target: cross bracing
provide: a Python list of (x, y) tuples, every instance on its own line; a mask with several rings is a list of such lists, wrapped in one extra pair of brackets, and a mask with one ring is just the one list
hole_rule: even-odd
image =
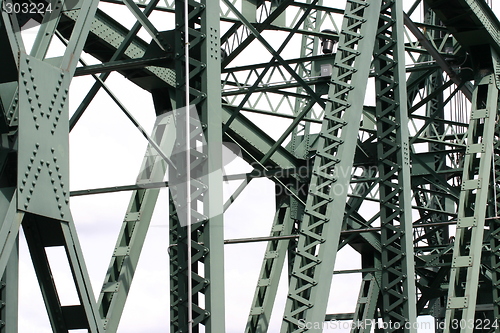
[[(331, 324), (374, 320), (394, 324), (383, 331), (417, 331), (417, 317), (432, 322), (435, 331), (499, 331), (499, 211), (498, 90), (500, 86), (500, 24), (489, 3), (482, 0), (354, 0), (336, 1), (308, 0), (135, 1), (2, 1), (0, 28), (2, 67), (0, 93), (2, 223), (0, 229), (1, 316), (0, 331), (21, 331), (17, 291), (25, 287), (19, 269), (18, 243), (27, 245), (52, 331), (121, 332), (120, 324), (136, 272), (140, 273), (141, 254), (155, 209), (169, 207), (163, 223), (169, 227), (160, 260), (169, 266), (158, 288), (168, 289), (170, 306), (164, 306), (170, 322), (162, 330), (173, 332), (320, 332)], [(86, 125), (92, 111), (109, 109), (110, 100), (126, 118), (147, 150), (136, 163), (140, 169), (137, 181), (75, 189), (69, 185), (69, 154), (78, 156), (71, 134)], [(116, 237), (107, 270), (101, 271), (104, 282), (95, 289), (87, 268), (96, 259), (83, 253), (78, 231), (86, 222), (72, 217), (71, 200), (85, 195), (100, 196), (117, 192), (131, 195)], [(233, 256), (238, 243), (262, 244), (255, 271), (253, 296), (246, 299), (245, 321), (236, 324), (226, 258)], [(238, 223), (249, 223), (251, 216), (234, 217), (234, 211), (255, 205), (246, 195), (262, 177), (274, 187), (275, 215), (265, 217), (258, 235), (229, 239), (223, 232)], [(112, 78), (122, 78), (151, 97), (149, 102), (131, 109), (120, 98)], [(50, 260), (51, 250), (61, 248), (76, 297), (72, 304), (65, 303), (63, 287), (53, 274), (61, 263)], [(223, 142), (239, 154), (245, 170), (224, 175)], [(85, 89), (81, 102), (70, 105), (72, 91)], [(340, 259), (344, 250), (351, 250), (351, 266), (345, 267)], [(157, 200), (162, 187), (169, 190), (169, 201)], [(346, 288), (354, 290), (349, 300), (341, 299)], [(155, 124), (143, 125), (143, 114), (148, 114)], [(337, 277), (353, 277), (340, 287)], [(189, 104), (196, 114), (182, 116)], [(370, 327), (353, 327), (351, 331), (371, 331)], [(106, 105), (99, 97), (104, 93), (110, 98)], [(80, 87), (80, 78), (92, 84)], [(31, 6), (37, 11), (20, 12)]]

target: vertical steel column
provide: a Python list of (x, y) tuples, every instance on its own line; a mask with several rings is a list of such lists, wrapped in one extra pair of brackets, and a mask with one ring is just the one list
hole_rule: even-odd
[(383, 0), (374, 53), (376, 96), (377, 155), (378, 161), (382, 255), (381, 256), (382, 274), (381, 297), (381, 310), (382, 318), (385, 323), (394, 323), (386, 331), (390, 332), (395, 331), (416, 332), (416, 300), (411, 203), (410, 159), (406, 93), (403, 15), (402, 0)]
[(363, 278), (360, 290), (358, 297), (356, 309), (354, 313), (353, 324), (351, 327), (351, 333), (369, 333), (373, 329), (372, 325), (366, 325), (370, 320), (374, 320), (374, 315), (376, 310), (377, 302), (380, 290), (379, 282), (373, 274), (367, 273)]
[[(338, 50), (336, 56), (323, 123), (309, 188), (304, 217), (300, 227), (298, 244), (291, 276), (281, 333), (305, 331), (304, 324), (321, 325), (324, 321), (335, 260), (345, 208), (351, 173), (363, 106), (363, 98), (366, 89), (378, 18), (380, 11), (380, 1), (347, 1)], [(314, 328), (310, 332), (320, 332), (322, 328)]]
[[(152, 146), (148, 145), (137, 181), (138, 186), (144, 185), (145, 188), (133, 191), (131, 197), (117, 241), (105, 278), (98, 301), (99, 310), (106, 332), (116, 332), (118, 327), (119, 323), (139, 259), (140, 254), (143, 246), (160, 189), (147, 188), (147, 183), (161, 182), (165, 176), (167, 164)], [(175, 138), (175, 129), (171, 128), (173, 121), (173, 115), (169, 116), (159, 115), (151, 136), (166, 154), (170, 154)]]
[(476, 309), (477, 290), (479, 281), (479, 272), (481, 265), (486, 208), (488, 197), (492, 163), (494, 131), (498, 105), (498, 90), (493, 73), (481, 78), (473, 93), (471, 118), (467, 136), (466, 154), (464, 161), (462, 181), (458, 211), (458, 220), (453, 253), (445, 321), (445, 332), (473, 332)]
[[(17, 135), (10, 127), (18, 125), (18, 61), (17, 56), (22, 48), (18, 41), (19, 35), (14, 33), (8, 15), (0, 12), (0, 42), (3, 46), (0, 50), (0, 57), (2, 61), (2, 69), (0, 77), (0, 180), (0, 238), (0, 300), (2, 304), (0, 312), (0, 332), (5, 333), (9, 332), (16, 333), (18, 329), (18, 278), (17, 237), (20, 224), (24, 214), (17, 211), (17, 193), (16, 189), (17, 167), (17, 152), (15, 147), (17, 143)], [(5, 239), (10, 233), (15, 240), (15, 246)]]
[[(193, 333), (203, 331), (216, 333), (225, 331), (224, 300), (224, 270), (222, 196), (222, 134), (220, 74), (221, 62), (221, 53), (219, 20), (220, 12), (218, 2), (203, 0), (201, 1), (189, 1), (189, 22), (184, 22), (184, 1), (176, 1), (176, 78), (177, 82), (176, 101), (177, 112), (183, 112), (186, 117), (191, 118), (187, 106), (192, 105), (198, 113), (201, 124), (191, 123), (191, 148), (187, 152), (190, 156), (191, 165), (177, 168), (177, 173), (169, 173), (171, 178), (182, 178), (185, 171), (190, 167), (191, 173), (190, 202), (184, 203), (185, 207), (173, 207), (171, 200), (170, 254), (171, 266), (171, 332), (188, 332), (191, 325)], [(190, 244), (188, 242), (187, 227), (182, 224), (182, 217), (178, 214), (183, 210), (190, 210), (192, 219), (184, 222), (191, 224)], [(189, 43), (190, 54), (189, 61), (189, 73), (185, 73), (184, 44), (180, 43)], [(190, 101), (185, 100), (186, 85), (185, 76), (190, 76)], [(188, 276), (192, 276), (192, 289), (188, 290)], [(192, 309), (192, 324), (187, 324), (190, 317), (188, 310)], [(189, 36), (184, 35), (185, 25), (189, 26)], [(177, 195), (170, 190), (171, 199)], [(188, 257), (188, 246), (193, 256)], [(178, 123), (178, 133), (182, 133), (179, 129), (182, 125)], [(191, 297), (192, 304), (187, 303)]]
[[(13, 333), (17, 332), (18, 326), (18, 268), (19, 264), (18, 235), (19, 226), (24, 214), (16, 211), (16, 193), (13, 187), (4, 188), (0, 189), (1, 194), (0, 205), (0, 265), (0, 300), (1, 304), (0, 311), (0, 333)], [(5, 184), (9, 183), (8, 177), (10, 177), (8, 169), (4, 169), (0, 177), (1, 183)]]
[(18, 332), (18, 298), (19, 276), (19, 257), (18, 238), (14, 247), (11, 252), (10, 258), (3, 276), (0, 282), (0, 291), (2, 306), (1, 304), (0, 317), (0, 333), (14, 333)]

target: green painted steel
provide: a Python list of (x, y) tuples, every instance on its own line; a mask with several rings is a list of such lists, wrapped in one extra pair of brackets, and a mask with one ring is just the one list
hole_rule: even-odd
[[(106, 0), (130, 12), (131, 21), (124, 27), (120, 15), (96, 8), (100, 1), (78, 1), (72, 11), (68, 3), (49, 14), (32, 16), (41, 27), (29, 53), (25, 49), (21, 28), (27, 17), (0, 12), (0, 233), (0, 332), (14, 333), (18, 330), (17, 305), (19, 228), (23, 227), (53, 331), (117, 332), (160, 187), (170, 187), (169, 257), (159, 258), (170, 264), (170, 332), (225, 332), (234, 312), (224, 304), (232, 295), (224, 273), (224, 256), (239, 242), (267, 241), (253, 299), (246, 300), (251, 313), (240, 329), (249, 332), (288, 332), (318, 332), (333, 319), (341, 322), (374, 320), (413, 325), (417, 316), (431, 315), (438, 325), (435, 332), (450, 331), (473, 332), (471, 328), (456, 329), (451, 326), (462, 320), (494, 320), (500, 316), (500, 177), (498, 109), (500, 22), (484, 0), (349, 0), (341, 2), (314, 0), (189, 0), (189, 20), (184, 22), (184, 0)], [(137, 184), (69, 192), (69, 132), (78, 124), (102, 87), (149, 142)], [(130, 201), (97, 303), (94, 299), (69, 204), (70, 195), (109, 193), (115, 191), (132, 191)], [(159, 124), (150, 136), (105, 81), (115, 72), (152, 94), (155, 110), (139, 110), (154, 113), (159, 121), (190, 104), (195, 105), (201, 123), (193, 123), (191, 143), (201, 149), (189, 152), (192, 162), (168, 168), (181, 130)], [(271, 236), (224, 240), (223, 212), (243, 199), (251, 179), (265, 177), (276, 184), (276, 216), (267, 218)], [(46, 249), (64, 249), (80, 302), (71, 306), (61, 304)], [(251, 170), (222, 177), (222, 140), (235, 142)], [(96, 81), (74, 113), (68, 106), (70, 84), (74, 76), (94, 75)], [(179, 206), (180, 195), (175, 186), (188, 168), (192, 173), (191, 201)], [(330, 314), (328, 310), (347, 289), (353, 290), (351, 309)], [(190, 102), (185, 100), (184, 42), (189, 41)], [(341, 295), (331, 293), (333, 276), (354, 276)], [(354, 250), (351, 269), (334, 266), (344, 250)], [(245, 180), (223, 203), (223, 181)], [(50, 58), (55, 37), (67, 46), (61, 57)], [(282, 323), (272, 322), (282, 316), (273, 305), (286, 302)], [(187, 208), (193, 217), (189, 228), (181, 221)], [(98, 62), (88, 66), (81, 58), (82, 51)], [(167, 32), (157, 19), (178, 24)], [(322, 52), (325, 39), (335, 44), (331, 51)], [(279, 292), (278, 283), (288, 283), (286, 295)], [(370, 332), (368, 327), (352, 327), (351, 332)], [(393, 327), (376, 331), (416, 331)], [(252, 50), (268, 54), (265, 61)], [(187, 22), (189, 39), (183, 33)]]
[[(165, 176), (167, 169), (167, 163), (151, 145), (148, 145), (137, 179), (137, 186), (141, 188), (133, 191), (116, 244), (98, 300), (99, 310), (106, 332), (116, 332), (119, 324), (120, 320), (138, 263), (139, 259), (159, 193), (160, 188), (148, 188), (148, 184), (161, 181)], [(151, 137), (154, 137), (159, 147), (170, 156), (175, 140), (175, 134), (172, 116), (160, 115), (157, 120)]]
[[(182, 190), (170, 191), (171, 203), (170, 207), (175, 209), (175, 215), (171, 210), (170, 229), (170, 258), (171, 274), (170, 283), (171, 295), (170, 328), (172, 332), (198, 332), (203, 329), (207, 332), (225, 332), (224, 254), (222, 184), (222, 124), (221, 91), (218, 85), (213, 86), (212, 79), (221, 77), (220, 66), (221, 60), (219, 9), (218, 3), (204, 0), (190, 2), (188, 22), (185, 21), (183, 1), (176, 1), (176, 20), (177, 28), (175, 32), (177, 57), (175, 64), (177, 87), (175, 94), (175, 113), (185, 113), (184, 121), (189, 121), (191, 130), (185, 151), (178, 152), (184, 160), (175, 171), (169, 170), (170, 177), (181, 182), (189, 182), (183, 195)], [(177, 127), (178, 135), (182, 137), (186, 135), (182, 123)], [(192, 121), (191, 111), (197, 113), (200, 123)], [(188, 43), (190, 52), (188, 60), (184, 50), (184, 43)], [(186, 61), (189, 61), (189, 73), (185, 71)], [(181, 211), (191, 213), (184, 216), (179, 215)], [(189, 29), (189, 36), (185, 35), (186, 25)], [(185, 163), (186, 154), (191, 164)], [(191, 175), (184, 173), (189, 168)], [(194, 29), (198, 23), (200, 29)], [(187, 87), (187, 75), (190, 79)]]
[[(3, 91), (2, 98), (18, 83), (15, 98), (4, 105), (11, 118), (10, 139), (15, 147), (7, 147), (7, 169), (10, 173), (4, 175), (4, 179), (18, 188), (8, 195), (10, 203), (4, 206), (5, 212), (2, 222), (2, 251), (0, 260), (5, 283), (10, 283), (13, 290), (2, 293), (8, 305), (3, 311), (2, 317), (8, 321), (4, 328), (10, 332), (17, 331), (17, 310), (17, 280), (17, 257), (17, 236), (21, 221), (52, 327), (55, 332), (66, 332), (70, 329), (87, 329), (91, 332), (102, 332), (103, 328), (98, 316), (94, 297), (69, 208), (68, 117), (68, 88), (79, 57), (82, 51), (92, 18), (97, 7), (97, 1), (89, 1), (79, 8), (74, 32), (62, 57), (55, 59), (46, 59), (46, 52), (59, 11), (55, 11), (43, 21), (32, 49), (32, 55), (26, 54), (18, 21), (14, 16), (2, 11), (2, 30), (11, 47), (5, 51), (18, 54), (14, 69), (16, 76), (4, 77), (4, 84), (11, 88)], [(81, 304), (63, 306), (59, 299), (45, 251), (49, 247), (63, 247), (73, 277), (74, 285)], [(9, 159), (15, 160), (16, 164), (9, 163)]]
[[(276, 240), (268, 242), (257, 284), (255, 294), (253, 299), (245, 332), (264, 332), (268, 330), (275, 301), (279, 282), (285, 262), (286, 252), (288, 251), (289, 241), (276, 239)], [(294, 221), (291, 217), (291, 211), (290, 202), (292, 199), (287, 195), (283, 195), (281, 204), (277, 208), (270, 235), (272, 237), (276, 237), (290, 235), (292, 232)]]
[(473, 94), (470, 124), (467, 134), (467, 142), (459, 204), (457, 229), (455, 235), (448, 296), (446, 307), (445, 332), (474, 332), (475, 325), (464, 325), (456, 327), (456, 322), (474, 323), (476, 318), (476, 303), (478, 296), (479, 272), (481, 265), (481, 256), (483, 249), (486, 213), (492, 165), (495, 124), (497, 119), (498, 97), (498, 90), (494, 75), (490, 74), (478, 79), (478, 83)]
[(369, 333), (372, 329), (372, 325), (364, 325), (375, 317), (375, 313), (380, 290), (381, 280), (377, 281), (375, 275), (371, 273), (367, 273), (363, 278), (361, 287), (360, 288), (360, 292), (358, 297), (356, 309), (354, 313), (353, 320), (354, 323), (363, 323), (363, 325), (354, 325), (351, 329), (351, 333), (359, 333), (364, 332)]
[[(491, 248), (491, 258), (492, 278), (491, 276), (492, 286), (493, 318), (500, 318), (500, 222), (499, 217), (500, 215), (499, 206), (500, 200), (500, 191), (499, 187), (500, 179), (500, 155), (497, 153), (500, 148), (500, 124), (497, 120), (495, 127), (494, 144), (493, 149), (494, 149), (492, 169), (492, 185), (490, 189), (490, 199), (488, 203), (488, 215), (490, 224), (491, 236), (490, 244)], [(495, 332), (500, 332), (500, 328), (496, 328)]]
[[(374, 47), (376, 29), (380, 7), (380, 1), (365, 2), (347, 1), (346, 9), (328, 95), (328, 99), (314, 163), (303, 220), (300, 226), (299, 237), (289, 284), (289, 288), (281, 332), (299, 332), (304, 330), (303, 323), (320, 323), (324, 321), (337, 247), (340, 239), (342, 216), (337, 213), (345, 211), (345, 206), (361, 116), (363, 97), (366, 89), (371, 53)], [(312, 332), (318, 332), (323, 329), (313, 324)]]

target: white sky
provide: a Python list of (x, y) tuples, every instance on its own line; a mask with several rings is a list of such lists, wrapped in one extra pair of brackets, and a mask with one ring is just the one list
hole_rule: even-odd
[[(70, 135), (71, 155), (71, 190), (131, 184), (135, 182), (147, 144), (143, 137), (105, 93), (101, 90)], [(167, 189), (162, 189), (151, 225), (118, 332), (123, 333), (149, 332), (169, 332), (169, 311), (168, 232)], [(95, 294), (97, 299), (129, 200), (131, 192), (75, 197), (71, 200), (72, 211)], [(245, 326), (266, 243), (225, 245), (226, 301), (226, 332), (231, 333), (243, 332)], [(268, 236), (274, 213), (274, 184), (266, 179), (255, 179), (225, 214), (225, 239)], [(21, 237), (20, 246), (19, 333), (39, 333), (52, 332), (44, 307), (40, 291), (23, 237)], [(112, 74), (107, 82), (117, 96), (147, 130), (151, 131), (154, 121), (154, 110), (150, 95), (117, 74)], [(360, 282), (360, 274), (334, 275), (328, 312), (354, 312)], [(57, 264), (52, 267), (63, 305), (73, 304), (76, 298), (68, 272), (63, 266)], [(93, 83), (92, 78), (82, 77), (73, 81), (70, 92), (71, 102), (69, 110), (73, 111)], [(270, 332), (277, 332), (280, 326), (286, 291), (286, 276), (283, 275), (271, 324)], [(346, 247), (337, 258), (337, 267), (348, 268), (360, 268), (359, 254)], [(251, 169), (243, 162), (236, 160), (224, 168), (227, 174), (247, 172)], [(129, 28), (133, 23), (132, 15), (124, 8), (112, 15)], [(159, 17), (152, 17), (159, 30), (171, 29), (173, 23)], [(261, 62), (267, 62), (270, 58), (269, 54), (251, 49), (253, 55), (263, 54)], [(239, 185), (232, 182), (226, 189), (225, 197)], [(268, 124), (268, 129), (286, 126), (286, 122)], [(27, 31), (24, 36), (27, 40), (33, 37), (33, 32)], [(150, 40), (143, 30), (140, 36)], [(56, 261), (58, 253), (50, 253)], [(280, 135), (279, 131), (274, 131), (273, 136)]]

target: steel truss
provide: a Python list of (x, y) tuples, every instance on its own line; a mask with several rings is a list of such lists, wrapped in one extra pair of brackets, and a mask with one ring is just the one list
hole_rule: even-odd
[[(0, 145), (0, 332), (18, 332), (19, 230), (23, 230), (53, 332), (81, 329), (93, 332), (117, 332), (161, 188), (169, 187), (169, 227), (168, 260), (170, 299), (170, 332), (225, 332), (233, 311), (224, 304), (231, 295), (224, 272), (224, 257), (235, 243), (267, 242), (252, 301), (248, 300), (248, 321), (239, 325), (246, 333), (281, 332), (320, 332), (332, 322), (392, 323), (375, 329), (390, 332), (416, 332), (417, 317), (432, 315), (438, 332), (478, 332), (478, 323), (489, 332), (499, 332), (500, 300), (500, 131), (498, 120), (500, 77), (500, 23), (485, 0), (349, 0), (334, 3), (320, 0), (185, 0), (61, 1), (50, 11), (20, 14), (8, 13), (9, 0), (1, 0)], [(69, 191), (69, 134), (96, 104), (94, 97), (102, 90), (111, 97), (148, 143), (136, 184)], [(71, 196), (92, 195), (130, 190), (131, 198), (99, 294), (94, 295), (76, 230), (69, 204)], [(260, 238), (224, 239), (225, 210), (241, 202), (251, 180), (262, 176), (275, 183), (276, 212)], [(137, 110), (128, 110), (105, 80), (114, 72), (151, 94), (156, 122), (150, 135), (136, 119)], [(70, 268), (79, 304), (62, 305), (49, 258), (50, 249), (61, 249)], [(252, 171), (223, 177), (222, 141), (232, 142)], [(351, 309), (334, 314), (328, 311), (340, 298), (334, 275), (354, 276), (348, 288), (356, 290)], [(90, 76), (96, 81), (74, 111), (69, 108), (70, 82), (78, 76)], [(345, 269), (339, 260), (343, 249), (354, 249), (358, 268)], [(128, 10), (135, 21), (125, 24), (102, 4)], [(223, 181), (241, 181), (226, 203), (223, 199)], [(31, 49), (26, 45), (26, 24), (39, 26)], [(66, 45), (59, 56), (53, 57), (56, 39)], [(170, 30), (163, 31), (156, 18), (175, 23)], [(352, 325), (351, 332), (371, 332), (373, 327)], [(275, 315), (278, 302), (284, 303), (284, 313)], [(279, 291), (279, 284), (286, 283), (286, 296)], [(253, 50), (267, 55), (263, 61)]]

